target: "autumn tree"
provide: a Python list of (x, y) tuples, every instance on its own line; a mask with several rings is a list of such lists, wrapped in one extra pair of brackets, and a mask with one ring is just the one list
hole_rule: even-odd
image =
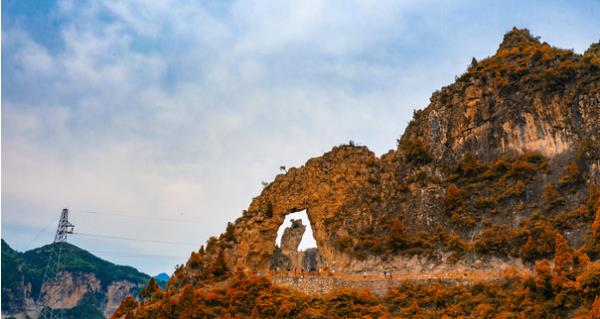
[(565, 169), (560, 179), (559, 178), (558, 184), (562, 186), (567, 185), (577, 184), (583, 180), (581, 171), (580, 171), (579, 167), (576, 162), (571, 162)]
[(542, 197), (544, 209), (548, 210), (552, 210), (552, 209), (557, 207), (563, 203), (564, 201), (560, 194), (551, 184), (548, 183), (544, 185), (543, 190)]
[(536, 254), (536, 244), (531, 235), (529, 235), (526, 242), (525, 243), (521, 248), (521, 256), (526, 260), (532, 260), (535, 258)]
[(548, 261), (544, 259), (544, 260), (540, 261), (535, 264), (535, 290), (547, 299), (553, 295), (552, 278), (552, 270)]
[(201, 276), (203, 280), (207, 280), (218, 281), (226, 278), (230, 273), (226, 263), (224, 254), (223, 250), (219, 250), (218, 254), (213, 262), (203, 269)]
[(183, 290), (179, 299), (179, 302), (177, 306), (178, 318), (183, 319), (198, 318), (200, 314), (199, 313), (199, 303), (195, 293), (194, 288), (190, 285), (186, 285)]
[(416, 164), (426, 164), (432, 161), (432, 158), (428, 151), (427, 146), (423, 140), (417, 137), (406, 137), (399, 141), (398, 143), (400, 147), (404, 152), (408, 162)]
[(588, 198), (587, 202), (589, 209), (593, 212), (600, 208), (600, 187), (599, 187), (595, 184), (591, 184), (588, 189)]
[(158, 298), (162, 297), (162, 291), (160, 287), (157, 284), (154, 278), (151, 278), (146, 286), (139, 292), (139, 296), (142, 300), (147, 299), (151, 299)]
[(509, 192), (510, 194), (511, 195), (516, 196), (520, 196), (525, 193), (526, 187), (525, 183), (520, 180), (518, 180)]
[(592, 234), (594, 242), (600, 242), (600, 207), (598, 207), (598, 208), (595, 215), (594, 221), (592, 225)]
[(407, 243), (407, 239), (406, 237), (404, 228), (400, 220), (394, 220), (386, 237), (387, 242), (389, 248), (393, 251), (398, 251), (402, 249), (406, 248)]
[(137, 301), (131, 296), (128, 296), (121, 304), (117, 309), (113, 315), (112, 317), (115, 318), (119, 318), (123, 317), (128, 318), (133, 318), (133, 312), (139, 305)]
[(561, 233), (556, 233), (555, 250), (555, 265), (554, 270), (560, 275), (566, 275), (571, 273), (574, 263), (573, 258), (570, 252), (567, 241)]
[(446, 193), (443, 200), (446, 208), (446, 212), (450, 215), (455, 212), (462, 209), (463, 203), (463, 194), (461, 190), (454, 184), (449, 184), (446, 190)]
[(600, 319), (600, 296), (598, 296), (596, 297), (591, 310), (589, 314), (589, 318), (592, 319)]

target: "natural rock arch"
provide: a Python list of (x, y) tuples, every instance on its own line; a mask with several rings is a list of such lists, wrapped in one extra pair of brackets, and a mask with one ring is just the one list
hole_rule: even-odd
[(237, 269), (266, 269), (275, 247), (275, 241), (278, 229), (288, 214), (306, 210), (319, 252), (328, 266), (332, 266), (341, 254), (335, 247), (334, 238), (344, 232), (343, 228), (332, 226), (331, 221), (342, 219), (347, 215), (357, 217), (361, 216), (359, 207), (351, 207), (347, 205), (353, 197), (357, 197), (370, 177), (379, 173), (380, 160), (365, 147), (340, 146), (320, 157), (311, 159), (301, 168), (291, 168), (287, 173), (278, 175), (272, 183), (265, 187), (260, 196), (254, 198), (248, 210), (235, 223), (235, 235), (237, 243), (227, 258), (228, 264)]

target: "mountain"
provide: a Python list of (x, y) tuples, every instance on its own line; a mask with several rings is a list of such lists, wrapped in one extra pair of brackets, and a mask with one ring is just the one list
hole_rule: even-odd
[(103, 318), (111, 315), (124, 297), (131, 294), (135, 295), (151, 278), (132, 267), (116, 265), (97, 257), (86, 251), (68, 243), (55, 243), (21, 253), (14, 250), (2, 239), (2, 283), (2, 317), (10, 317), (23, 318), (27, 315), (35, 318), (37, 314), (36, 302), (39, 295), (44, 273), (48, 260), (49, 253), (60, 245), (62, 246), (62, 258), (63, 270), (60, 276), (62, 287), (59, 294), (50, 295), (50, 303), (56, 303), (58, 308), (67, 308), (65, 314), (67, 318)]
[(153, 277), (154, 278), (159, 281), (166, 282), (170, 279), (170, 276), (167, 274), (163, 272), (159, 274), (158, 274)]
[[(366, 147), (349, 142), (275, 177), (234, 223), (229, 223), (223, 235), (213, 237), (173, 274), (166, 291), (154, 289), (140, 304), (128, 298), (115, 313), (114, 318), (277, 317), (312, 318), (385, 317), (500, 317), (557, 318), (600, 315), (600, 188), (600, 43), (593, 44), (584, 54), (553, 47), (523, 29), (514, 29), (506, 34), (494, 55), (480, 61), (473, 58), (466, 72), (453, 83), (432, 94), (429, 105), (416, 113), (398, 142), (396, 149), (378, 157)], [(320, 273), (326, 277), (301, 277), (273, 272), (269, 278), (262, 276), (285, 252), (274, 244), (277, 232), (287, 214), (306, 210), (317, 245)]]

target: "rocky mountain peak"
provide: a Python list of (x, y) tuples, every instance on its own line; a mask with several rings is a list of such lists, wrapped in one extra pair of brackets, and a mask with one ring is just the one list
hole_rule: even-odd
[(541, 45), (540, 38), (532, 35), (529, 30), (525, 28), (521, 29), (513, 27), (513, 29), (505, 34), (501, 43), (499, 47), (498, 51), (511, 49), (514, 48), (521, 48), (529, 46), (536, 46)]

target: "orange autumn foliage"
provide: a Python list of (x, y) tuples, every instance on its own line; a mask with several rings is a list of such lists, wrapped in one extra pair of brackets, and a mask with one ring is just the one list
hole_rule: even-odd
[(556, 234), (555, 249), (555, 263), (554, 270), (560, 275), (566, 275), (571, 273), (573, 269), (574, 263), (573, 258), (568, 247), (568, 243), (564, 237), (559, 233)]
[(592, 232), (593, 240), (596, 242), (600, 242), (600, 206), (599, 206), (596, 211), (594, 221), (592, 225)]
[[(566, 278), (577, 278), (572, 280), (567, 279), (556, 285), (555, 280), (564, 266), (553, 266), (545, 259), (537, 263), (534, 274), (525, 277), (509, 276), (499, 281), (482, 282), (465, 285), (450, 282), (434, 281), (425, 283), (413, 282), (402, 282), (382, 296), (373, 294), (366, 290), (341, 289), (324, 295), (311, 295), (272, 284), (267, 277), (246, 276), (242, 273), (237, 273), (225, 283), (209, 289), (197, 288), (187, 285), (180, 291), (167, 291), (161, 299), (147, 300), (138, 305), (133, 298), (127, 298), (112, 318), (155, 319), (233, 318), (441, 318), (445, 316), (452, 318), (521, 318), (565, 318), (573, 315), (576, 309), (591, 313), (598, 313), (597, 296), (600, 290), (600, 261), (591, 262), (580, 270), (574, 266), (573, 272), (566, 274)], [(557, 236), (557, 250), (563, 258), (568, 252), (568, 246)]]

